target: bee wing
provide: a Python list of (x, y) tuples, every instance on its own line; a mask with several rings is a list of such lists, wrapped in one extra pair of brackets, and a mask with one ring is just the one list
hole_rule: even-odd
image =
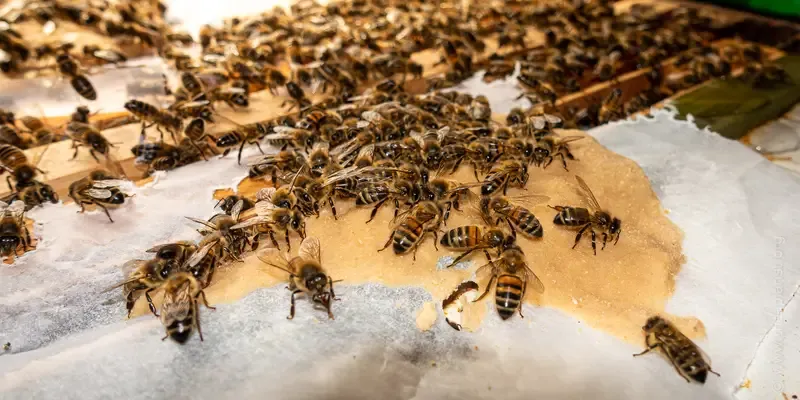
[(123, 273), (127, 278), (108, 287), (102, 290), (101, 289), (101, 293), (105, 293), (135, 281), (141, 277), (139, 276), (132, 276), (132, 273), (137, 270), (142, 263), (147, 262), (146, 260), (134, 259), (135, 260), (130, 260), (124, 263), (121, 267)]
[(578, 183), (583, 190), (586, 194), (592, 204), (591, 204), (595, 209), (596, 210), (600, 210), (602, 209), (599, 204), (593, 193), (583, 179), (576, 175), (576, 179)]
[(244, 88), (236, 87), (228, 87), (221, 90), (219, 91), (222, 93), (246, 93), (246, 91)]
[(328, 152), (330, 147), (330, 146), (329, 142), (322, 141), (318, 141), (313, 145), (312, 149), (312, 153), (316, 151), (324, 152)]
[(125, 185), (128, 181), (117, 179), (110, 179), (108, 180), (101, 180), (92, 182), (92, 187), (101, 189), (104, 188), (119, 187), (117, 186)]
[(184, 265), (190, 268), (195, 266), (207, 255), (211, 248), (212, 248), (218, 243), (217, 239), (206, 244), (193, 253), (189, 259), (187, 259)]
[(207, 100), (196, 100), (198, 101), (194, 101), (183, 103), (181, 104), (179, 108), (190, 108), (204, 106), (210, 105), (210, 102)]
[(289, 261), (284, 254), (280, 252), (273, 249), (258, 253), (257, 258), (264, 263), (275, 268), (279, 269), (292, 275), (295, 275), (290, 269), (289, 265)]
[(425, 145), (424, 144), (424, 138), (422, 134), (418, 132), (414, 131), (411, 131), (410, 133), (410, 137), (414, 140), (421, 146)]
[(361, 120), (356, 123), (356, 128), (361, 129), (366, 128), (370, 126), (370, 122), (368, 121)]
[(345, 168), (335, 172), (329, 175), (328, 176), (323, 183), (323, 186), (327, 186), (336, 182), (350, 178), (358, 175), (364, 173), (367, 169), (358, 168), (353, 166), (351, 167)]
[(544, 114), (544, 117), (547, 122), (551, 124), (556, 125), (560, 124), (563, 122), (561, 118), (557, 116), (550, 114)]
[(446, 126), (441, 128), (437, 131), (437, 140), (441, 143), (446, 136), (450, 133), (450, 127)]
[(7, 206), (6, 210), (10, 212), (12, 215), (19, 216), (23, 214), (25, 210), (25, 203), (22, 201), (18, 200), (14, 200), (11, 204)]
[(4, 211), (5, 210), (9, 207), (9, 204), (3, 201), (0, 201), (0, 212)]
[(545, 118), (541, 116), (532, 116), (534, 117), (530, 117), (530, 121), (532, 122), (535, 129), (544, 129), (546, 126), (546, 122), (547, 122)]
[(255, 196), (257, 203), (260, 203), (264, 201), (268, 201), (267, 202), (271, 201), (272, 197), (277, 190), (275, 187), (269, 187), (267, 188), (263, 188), (258, 191)]
[(298, 254), (301, 258), (312, 260), (319, 262), (321, 261), (321, 248), (320, 243), (318, 239), (314, 237), (306, 237), (301, 244)]
[[(476, 269), (473, 275), (474, 281), (478, 283), (480, 287), (485, 287), (488, 283), (492, 276), (496, 275), (497, 271), (496, 260), (485, 264)], [(472, 301), (479, 301), (480, 297), (479, 298)], [(489, 293), (486, 290), (485, 293)]]
[(106, 189), (88, 188), (90, 189), (86, 189), (85, 193), (89, 196), (96, 199), (107, 199), (112, 196), (112, 192), (110, 190)]
[(262, 224), (266, 224), (272, 221), (270, 217), (264, 216), (259, 215), (248, 219), (244, 221), (230, 227), (231, 230), (239, 229), (243, 229), (252, 226)]
[(506, 197), (511, 203), (531, 208), (536, 205), (541, 204), (547, 202), (550, 198), (549, 196), (536, 194), (531, 194), (527, 195), (508, 196)]
[(109, 50), (97, 50), (93, 52), (94, 56), (105, 61), (113, 63), (123, 62), (127, 59), (119, 53), (115, 51)]
[(372, 158), (374, 153), (375, 148), (374, 144), (364, 145), (358, 152), (357, 158)]
[(244, 206), (244, 201), (240, 200), (232, 207), (231, 212), (231, 217), (234, 221), (238, 221), (239, 215), (241, 212)]
[(530, 285), (535, 292), (540, 293), (544, 293), (545, 289), (543, 284), (536, 274), (529, 268), (526, 263), (525, 269), (526, 277), (526, 284)]
[(586, 138), (584, 136), (580, 136), (574, 135), (572, 136), (568, 136), (560, 138), (559, 141), (562, 145), (563, 144)]
[(192, 221), (205, 226), (206, 227), (212, 230), (217, 230), (216, 226), (207, 221), (191, 217), (184, 217)]
[(371, 122), (375, 122), (379, 121), (384, 118), (377, 112), (372, 110), (368, 110), (370, 111), (366, 111), (362, 112), (361, 116), (363, 120)]

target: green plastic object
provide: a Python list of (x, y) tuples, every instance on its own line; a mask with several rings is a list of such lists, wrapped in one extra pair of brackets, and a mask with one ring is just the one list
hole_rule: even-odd
[(705, 2), (713, 3), (724, 6), (727, 6), (759, 13), (794, 18), (800, 18), (800, 0), (708, 0)]
[(778, 118), (800, 101), (800, 56), (786, 56), (774, 62), (783, 67), (791, 78), (792, 83), (775, 85), (767, 89), (752, 88), (750, 84), (737, 79), (715, 80), (672, 101), (682, 119), (691, 114), (699, 128), (708, 126), (711, 130), (731, 139), (739, 139), (755, 128), (767, 122)]

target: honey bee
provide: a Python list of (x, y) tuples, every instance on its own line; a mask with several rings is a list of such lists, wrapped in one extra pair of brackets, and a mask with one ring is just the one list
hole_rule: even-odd
[(237, 195), (229, 195), (219, 200), (215, 206), (216, 209), (218, 207), (223, 210), (226, 214), (231, 215), (232, 212), (235, 205), (241, 201), (242, 203), (240, 212), (243, 212), (253, 208), (255, 204), (253, 201), (246, 197), (241, 196)]
[(264, 72), (265, 84), (270, 93), (277, 96), (277, 89), (282, 86), (286, 85), (287, 81), (287, 78), (282, 72), (275, 68), (265, 67)]
[(705, 383), (709, 372), (719, 376), (720, 374), (712, 370), (708, 356), (693, 342), (668, 321), (658, 315), (649, 318), (642, 328), (645, 334), (646, 349), (640, 353), (634, 354), (634, 357), (643, 355), (658, 347), (664, 356), (669, 360), (681, 376), (688, 382), (692, 380), (701, 384)]
[(491, 277), (484, 291), (475, 301), (479, 301), (489, 293), (495, 280), (495, 306), (500, 317), (505, 320), (511, 317), (516, 310), (523, 318), (521, 303), (525, 299), (528, 283), (532, 285), (534, 292), (544, 293), (544, 286), (541, 281), (530, 268), (525, 260), (525, 256), (520, 247), (512, 240), (507, 240), (502, 247), (502, 251), (498, 259), (480, 267), (476, 272), (476, 277), (488, 267), (491, 272)]
[[(254, 227), (258, 232), (256, 236), (255, 242), (259, 243), (259, 237), (265, 234), (268, 235), (273, 245), (279, 249), (280, 247), (274, 236), (275, 231), (283, 231), (285, 235), (285, 241), (289, 250), (291, 249), (291, 244), (289, 238), (290, 231), (297, 232), (301, 238), (305, 238), (305, 220), (301, 211), (293, 208), (278, 207), (273, 202), (274, 200), (270, 198), (263, 198), (255, 203), (254, 212), (255, 215), (245, 218), (240, 222), (230, 228), (232, 230), (243, 230), (247, 228)], [(288, 194), (293, 195), (290, 191)]]
[(78, 106), (75, 110), (71, 115), (70, 120), (71, 121), (88, 124), (89, 122), (89, 118), (92, 114), (89, 108), (85, 106)]
[(598, 124), (604, 124), (622, 118), (623, 114), (622, 89), (614, 88), (602, 102), (601, 106), (598, 112)]
[(237, 128), (229, 131), (223, 132), (217, 136), (215, 143), (216, 147), (223, 149), (222, 157), (226, 156), (235, 146), (239, 146), (237, 161), (241, 165), (241, 155), (246, 144), (255, 144), (261, 153), (264, 154), (259, 142), (265, 136), (272, 130), (272, 126), (268, 123), (252, 123), (254, 124), (241, 125)]
[(212, 102), (223, 102), (228, 105), (232, 109), (245, 108), (249, 107), (249, 96), (248, 92), (245, 88), (233, 86), (227, 87), (217, 87), (208, 92), (208, 100)]
[(516, 184), (520, 187), (525, 187), (529, 177), (526, 163), (516, 160), (506, 160), (492, 168), (487, 176), (485, 177), (481, 186), (481, 195), (485, 196), (490, 195), (502, 189), (504, 195), (506, 194), (508, 186), (512, 184)]
[(47, 202), (54, 203), (52, 204), (58, 203), (59, 199), (57, 194), (50, 185), (37, 181), (33, 181), (31, 184), (17, 191), (12, 192), (1, 200), (7, 203), (10, 203), (16, 200), (19, 200), (25, 203), (26, 211), (38, 206), (42, 205)]
[(562, 124), (562, 119), (555, 115), (544, 113), (533, 115), (527, 118), (527, 121), (524, 126), (524, 131), (527, 136), (539, 139), (551, 132), (555, 128), (559, 128)]
[(619, 61), (622, 55), (620, 51), (614, 51), (606, 56), (601, 58), (594, 70), (594, 74), (596, 78), (602, 81), (607, 81), (612, 79), (616, 74)]
[(6, 145), (11, 145), (21, 149), (27, 149), (33, 147), (37, 142), (36, 137), (35, 136), (17, 129), (11, 125), (4, 124), (0, 126), (0, 143)]
[[(25, 205), (22, 201), (14, 201), (10, 205), (4, 202), (0, 202), (0, 232), (0, 254), (5, 258), (12, 256), (18, 256), (33, 248), (31, 244), (32, 240), (24, 219)], [(19, 253), (20, 246), (22, 246), (22, 253)]]
[[(9, 172), (10, 176), (5, 177), (10, 191), (22, 192), (25, 188), (34, 187), (37, 192), (42, 196), (46, 198), (51, 197), (46, 193), (54, 193), (52, 187), (35, 179), (38, 173), (45, 173), (35, 165), (29, 162), (24, 152), (18, 148), (14, 146), (6, 144), (0, 144), (0, 172)], [(15, 181), (15, 185), (11, 184), (12, 176)]]
[(127, 315), (129, 318), (136, 301), (144, 289), (150, 311), (156, 315), (156, 310), (151, 298), (150, 293), (161, 285), (169, 276), (173, 271), (165, 260), (157, 259), (150, 260), (132, 260), (123, 264), (123, 269), (131, 269), (130, 273), (126, 279), (102, 291), (107, 292), (122, 286), (126, 304)]
[(465, 225), (447, 231), (441, 238), (440, 244), (446, 248), (453, 250), (463, 251), (463, 253), (456, 258), (444, 268), (448, 268), (456, 264), (473, 252), (479, 250), (483, 251), (488, 261), (492, 262), (492, 258), (487, 249), (500, 249), (505, 242), (507, 236), (503, 230), (498, 228), (486, 228), (474, 225)]
[(91, 82), (81, 71), (81, 69), (78, 63), (68, 52), (64, 51), (59, 54), (56, 58), (58, 69), (60, 73), (70, 80), (70, 83), (73, 88), (79, 95), (88, 100), (97, 100), (97, 93)]
[(302, 154), (293, 149), (286, 149), (274, 154), (266, 155), (250, 163), (249, 178), (255, 178), (263, 176), (269, 173), (271, 176), (271, 182), (274, 187), (277, 183), (277, 177), (279, 171), (297, 170), (306, 165), (306, 161)]
[(603, 246), (601, 250), (605, 248), (606, 243), (610, 240), (614, 240), (614, 245), (618, 242), (622, 229), (620, 220), (611, 216), (611, 214), (601, 208), (598, 202), (588, 186), (580, 177), (576, 176), (579, 185), (590, 202), (590, 205), (594, 212), (594, 215), (586, 208), (566, 206), (557, 206), (553, 207), (558, 213), (554, 218), (554, 224), (569, 227), (580, 227), (576, 236), (574, 245), (572, 246), (573, 250), (577, 245), (586, 229), (590, 230), (592, 238), (592, 248), (596, 256), (596, 233), (601, 231), (603, 240)]
[(576, 160), (570, 150), (568, 143), (576, 141), (585, 138), (582, 136), (572, 136), (560, 137), (553, 135), (548, 135), (536, 141), (536, 146), (533, 151), (533, 161), (535, 165), (547, 168), (556, 157), (560, 157), (564, 169), (568, 171), (566, 159)]
[(485, 223), (492, 225), (496, 225), (503, 220), (507, 222), (512, 233), (512, 237), (516, 238), (516, 231), (519, 230), (529, 237), (539, 238), (543, 236), (543, 228), (540, 222), (532, 212), (528, 209), (529, 205), (533, 205), (537, 202), (546, 200), (547, 196), (531, 195), (524, 195), (515, 197), (495, 196), (482, 196), (478, 203), (478, 211)]
[[(532, 76), (524, 73), (517, 77), (518, 82), (521, 84), (524, 92), (517, 98), (526, 97), (533, 105), (542, 102), (547, 103), (554, 106), (558, 96), (552, 87), (551, 87)], [(534, 96), (538, 101), (533, 101)]]
[(124, 108), (141, 121), (141, 140), (144, 139), (146, 129), (155, 125), (160, 135), (161, 141), (163, 141), (164, 132), (162, 128), (169, 133), (176, 144), (178, 143), (183, 127), (183, 121), (179, 116), (170, 111), (161, 109), (150, 104), (137, 100), (131, 100), (125, 103)]
[(302, 148), (306, 150), (310, 149), (318, 139), (318, 135), (316, 135), (311, 131), (304, 129), (281, 126), (277, 126), (273, 128), (274, 133), (266, 135), (264, 138), (268, 143), (279, 146), (286, 147), (290, 146), (296, 149)]
[(423, 201), (412, 207), (402, 221), (396, 225), (383, 248), (377, 251), (385, 250), (391, 244), (395, 254), (399, 255), (407, 253), (413, 249), (414, 250), (413, 259), (415, 260), (416, 252), (427, 233), (432, 233), (434, 236), (434, 246), (438, 251), (438, 229), (442, 221), (443, 211), (441, 206), (435, 202), (431, 201)]
[(80, 213), (85, 212), (85, 205), (94, 205), (102, 209), (112, 223), (114, 222), (108, 210), (120, 207), (130, 195), (122, 190), (119, 186), (125, 184), (124, 180), (117, 179), (106, 171), (101, 170), (97, 170), (92, 172), (86, 177), (78, 180), (70, 184), (68, 191), (70, 196), (76, 204), (80, 206)]
[(290, 312), (286, 319), (293, 319), (295, 314), (295, 298), (297, 294), (305, 294), (313, 303), (322, 305), (327, 312), (329, 319), (334, 319), (331, 309), (331, 300), (339, 300), (335, 295), (333, 285), (334, 281), (325, 271), (321, 264), (321, 256), (320, 243), (317, 238), (310, 237), (303, 240), (297, 256), (287, 261), (281, 253), (281, 261), (276, 263), (259, 256), (260, 260), (266, 264), (289, 273), (289, 289), (291, 293), (291, 299)]
[(164, 297), (159, 317), (166, 329), (166, 334), (162, 339), (170, 338), (183, 345), (188, 339), (196, 327), (201, 341), (204, 341), (200, 324), (197, 304), (198, 298), (202, 296), (203, 304), (208, 308), (212, 310), (216, 308), (209, 306), (204, 292), (201, 288), (200, 284), (190, 273), (180, 272), (170, 276), (161, 287), (164, 293)]
[(199, 247), (205, 247), (208, 243), (213, 243), (215, 248), (220, 247), (225, 258), (235, 260), (241, 260), (241, 256), (250, 243), (245, 233), (235, 227), (241, 222), (240, 215), (244, 206), (244, 201), (240, 200), (231, 207), (230, 214), (224, 213), (215, 214), (207, 221), (191, 217), (186, 218), (203, 226), (198, 231), (203, 237), (199, 244)]
[(286, 83), (286, 88), (289, 95), (290, 99), (285, 100), (281, 105), (283, 108), (286, 104), (290, 104), (289, 111), (295, 108), (303, 109), (311, 105), (311, 101), (306, 97), (305, 93), (301, 87), (293, 81), (289, 81), (291, 82)]

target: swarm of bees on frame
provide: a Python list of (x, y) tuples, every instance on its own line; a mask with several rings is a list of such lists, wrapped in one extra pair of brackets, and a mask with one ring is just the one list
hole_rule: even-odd
[[(127, 29), (109, 26), (152, 46), (177, 69), (179, 85), (172, 87), (164, 77), (164, 91), (174, 98), (169, 105), (157, 105), (133, 98), (123, 105), (141, 127), (140, 142), (131, 149), (138, 165), (147, 175), (236, 151), (238, 163), (247, 162), (249, 177), (265, 182), (254, 198), (232, 195), (218, 202), (219, 212), (207, 220), (187, 215), (202, 238), (157, 245), (147, 251), (153, 257), (127, 262), (128, 277), (110, 289), (122, 288), (129, 316), (142, 293), (151, 313), (162, 320), (167, 337), (185, 344), (196, 330), (201, 341), (199, 300), (211, 310), (204, 293), (219, 266), (240, 261), (254, 251), (265, 265), (285, 273), (291, 294), (289, 320), (295, 316), (295, 296), (303, 295), (334, 319), (335, 281), (322, 264), (320, 240), (306, 235), (306, 223), (326, 208), (337, 219), (337, 202), (348, 201), (371, 210), (369, 224), (383, 206), (393, 207), (394, 219), (382, 249), (413, 259), (429, 235), (435, 246), (463, 252), (446, 267), (479, 253), (488, 261), (474, 270), (475, 281), (462, 282), (442, 304), (448, 324), (460, 330), (459, 314), (465, 302), (481, 301), (493, 291), (496, 311), (504, 321), (520, 313), (528, 289), (541, 294), (546, 290), (518, 242), (543, 238), (544, 228), (531, 209), (548, 197), (520, 192), (538, 168), (564, 168), (577, 161), (572, 150), (583, 136), (560, 136), (554, 128), (595, 126), (627, 116), (687, 87), (714, 77), (729, 77), (734, 66), (746, 66), (743, 78), (758, 87), (789, 82), (788, 75), (767, 59), (757, 45), (712, 46), (711, 19), (691, 9), (678, 9), (665, 16), (648, 7), (634, 6), (628, 14), (616, 14), (610, 1), (584, 1), (532, 7), (520, 2), (440, 3), (409, 2), (404, 4), (360, 1), (334, 2), (324, 5), (302, 0), (286, 11), (279, 8), (257, 16), (228, 20), (220, 29), (205, 25), (199, 34), (200, 58), (188, 55), (192, 39), (157, 27), (133, 24)], [(575, 175), (574, 187), (584, 195), (584, 204), (551, 205), (554, 225), (575, 232), (574, 248), (586, 237), (594, 253), (620, 241), (623, 223), (607, 207), (611, 199), (597, 199), (586, 181)], [(27, 231), (18, 224), (22, 209), (58, 199), (51, 187), (35, 179), (42, 172), (12, 143), (0, 144), (0, 160), (13, 193), (7, 201), (22, 200), (3, 210), (10, 246), (28, 247)], [(652, 317), (643, 328), (648, 350), (660, 349), (684, 378), (704, 382), (711, 364), (696, 345), (662, 317)], [(494, 121), (488, 98), (440, 89), (457, 84), (484, 68), (486, 81), (514, 76), (534, 107), (513, 110), (503, 123)], [(69, 195), (79, 207), (97, 206), (114, 222), (108, 210), (121, 206), (128, 196), (119, 173), (96, 171), (70, 185)], [(111, 144), (88, 119), (89, 109), (77, 111), (65, 131), (77, 153), (82, 146), (99, 161), (98, 153), (109, 162)], [(285, 116), (242, 125), (221, 114), (218, 109), (247, 110), (252, 92), (267, 91), (284, 98)], [(95, 92), (65, 45), (52, 50), (61, 72), (86, 99)], [(606, 80), (613, 85), (602, 98), (580, 109), (558, 109), (559, 97)], [(649, 89), (628, 99), (614, 84), (622, 73), (649, 66)], [(423, 78), (424, 69), (411, 54), (434, 51), (448, 72)], [(545, 31), (546, 45), (528, 49), (526, 37), (529, 25)], [(442, 231), (452, 212), (470, 214), (476, 222)], [(242, 161), (243, 147), (255, 144), (263, 154), (257, 158)], [(424, 82), (427, 94), (408, 91), (409, 79)], [(291, 236), (302, 240), (294, 257), (281, 253), (284, 244), (291, 255)], [(464, 166), (476, 179), (459, 181), (452, 175)], [(222, 120), (236, 127), (219, 133), (208, 129)], [(498, 43), (493, 55), (487, 52), (489, 37)], [(15, 125), (14, 116), (3, 113), (4, 125)], [(164, 294), (160, 306), (151, 297), (156, 291)], [(0, 47), (13, 49), (14, 40), (0, 41)], [(36, 129), (23, 122), (27, 134), (36, 137)], [(264, 155), (261, 145), (278, 149)], [(671, 59), (673, 71), (664, 66)]]

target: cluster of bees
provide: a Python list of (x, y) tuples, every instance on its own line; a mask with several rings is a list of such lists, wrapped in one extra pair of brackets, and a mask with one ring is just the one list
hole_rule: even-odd
[[(168, 40), (191, 42), (192, 38), (187, 34), (172, 30), (164, 21), (165, 5), (159, 2), (118, 1), (114, 2), (91, 3), (66, 0), (25, 1), (21, 6), (8, 8), (0, 18), (0, 71), (11, 76), (18, 76), (26, 72), (44, 73), (53, 70), (69, 82), (76, 93), (88, 100), (97, 100), (97, 92), (88, 77), (88, 67), (109, 64), (119, 64), (127, 61), (127, 56), (118, 48), (133, 45), (160, 51)], [(59, 25), (67, 22), (113, 40), (116, 45), (105, 47), (94, 44), (76, 45), (70, 42), (49, 39)], [(36, 38), (25, 37), (17, 26), (31, 22), (42, 25), (42, 32), (26, 32)]]
[[(456, 92), (434, 92), (418, 96), (407, 93), (389, 79), (379, 83), (351, 102), (327, 109), (313, 104), (296, 114), (257, 124), (267, 133), (257, 141), (282, 148), (279, 152), (249, 160), (249, 177), (264, 180), (264, 187), (251, 198), (235, 194), (219, 200), (219, 212), (207, 220), (190, 217), (203, 237), (198, 241), (178, 241), (149, 248), (154, 258), (130, 262), (130, 277), (113, 287), (122, 287), (129, 313), (143, 292), (151, 312), (162, 320), (168, 337), (185, 344), (195, 328), (200, 333), (198, 302), (206, 303), (204, 292), (219, 265), (240, 261), (249, 252), (269, 247), (258, 255), (263, 262), (287, 273), (291, 292), (289, 320), (295, 316), (295, 296), (304, 294), (333, 318), (334, 280), (321, 264), (319, 239), (306, 236), (306, 222), (327, 208), (337, 219), (336, 202), (352, 200), (358, 207), (371, 207), (370, 222), (383, 205), (394, 204), (395, 220), (382, 251), (390, 247), (397, 256), (414, 255), (428, 236), (433, 236), (434, 245), (463, 252), (450, 266), (477, 252), (485, 254), (489, 262), (475, 270), (476, 277), (489, 278), (478, 301), (494, 290), (496, 311), (503, 320), (519, 312), (528, 287), (542, 293), (545, 287), (528, 264), (518, 240), (536, 240), (544, 235), (542, 225), (527, 206), (542, 200), (543, 196), (507, 193), (527, 185), (531, 168), (546, 168), (557, 158), (564, 169), (575, 160), (569, 145), (579, 137), (561, 137), (552, 130), (563, 123), (556, 115), (511, 113), (504, 123), (494, 121), (487, 98)], [(576, 176), (577, 183), (591, 206), (554, 205), (554, 224), (576, 231), (573, 249), (584, 235), (591, 235), (592, 249), (619, 241), (623, 223), (602, 207), (585, 181)], [(693, 343), (663, 319), (647, 322), (648, 346), (669, 349), (668, 354), (684, 376), (702, 382), (710, 368)], [(455, 227), (438, 236), (451, 212), (472, 213), (480, 224)], [(291, 253), (291, 235), (301, 239), (299, 254), (291, 259), (279, 252), (283, 241)], [(465, 167), (478, 179), (466, 183), (453, 178), (452, 174)], [(464, 284), (445, 302), (458, 300), (465, 290), (478, 290), (478, 283)], [(152, 300), (151, 293), (161, 290), (165, 298), (159, 309)]]
[[(297, 257), (260, 257), (263, 262), (288, 273), (292, 293), (289, 319), (294, 316), (295, 295), (304, 294), (333, 318), (334, 281), (321, 264), (319, 240), (306, 236), (306, 221), (328, 207), (337, 219), (336, 202), (352, 199), (358, 207), (372, 207), (370, 222), (382, 206), (394, 204), (394, 224), (381, 251), (390, 248), (397, 256), (414, 255), (429, 234), (435, 245), (463, 252), (451, 265), (479, 251), (489, 261), (474, 272), (489, 279), (477, 301), (494, 289), (496, 310), (504, 321), (519, 312), (528, 287), (542, 293), (545, 287), (528, 264), (518, 241), (543, 237), (542, 224), (529, 208), (543, 197), (507, 193), (526, 186), (532, 168), (546, 168), (554, 161), (566, 170), (574, 159), (570, 146), (582, 136), (559, 136), (553, 129), (587, 119), (593, 125), (620, 118), (636, 109), (630, 102), (652, 103), (651, 95), (623, 103), (621, 90), (614, 88), (604, 100), (563, 119), (538, 107), (512, 110), (503, 124), (494, 120), (487, 98), (437, 90), (462, 81), (486, 65), (486, 80), (510, 76), (516, 67), (513, 54), (525, 54), (519, 81), (530, 100), (553, 107), (558, 97), (598, 81), (609, 81), (637, 65), (658, 66), (670, 55), (691, 53), (690, 76), (723, 76), (724, 64), (748, 60), (753, 82), (779, 81), (780, 73), (745, 46), (729, 52), (708, 46), (710, 38), (696, 30), (709, 20), (694, 12), (673, 12), (673, 22), (663, 22), (649, 8), (634, 8), (630, 14), (615, 15), (609, 1), (577, 2), (571, 5), (532, 7), (516, 2), (470, 4), (409, 2), (404, 4), (358, 1), (321, 4), (310, 1), (297, 2), (288, 13), (280, 9), (245, 19), (232, 19), (220, 28), (204, 27), (200, 34), (201, 56), (195, 59), (183, 48), (192, 41), (178, 35), (155, 34), (147, 39), (179, 72), (179, 87), (163, 86), (175, 101), (163, 107), (134, 99), (124, 105), (141, 125), (141, 142), (131, 150), (148, 175), (237, 150), (239, 163), (246, 144), (270, 144), (281, 150), (249, 161), (249, 177), (266, 181), (254, 198), (232, 195), (219, 202), (220, 211), (208, 220), (188, 218), (199, 226), (200, 240), (162, 244), (149, 249), (152, 259), (130, 261), (131, 275), (113, 288), (122, 288), (129, 314), (143, 293), (151, 312), (162, 320), (168, 337), (184, 344), (196, 328), (202, 341), (197, 301), (207, 304), (204, 292), (219, 265), (235, 262), (266, 244), (280, 250), (280, 237), (290, 251), (293, 234), (302, 240)], [(0, 145), (0, 161), (12, 191), (0, 223), (0, 249), (7, 238), (14, 251), (27, 240), (19, 222), (26, 208), (58, 199), (52, 188), (36, 179), (40, 172), (13, 143)], [(619, 240), (623, 224), (595, 200), (587, 182), (575, 177), (591, 207), (554, 205), (554, 224), (577, 231), (573, 247), (589, 234), (593, 252)], [(653, 316), (645, 326), (648, 350), (660, 347), (684, 378), (704, 382), (711, 365), (696, 345), (665, 320)], [(250, 94), (261, 89), (288, 96), (282, 106), (297, 113), (240, 126), (211, 135), (207, 127), (223, 118), (216, 107), (248, 108)], [(68, 193), (77, 205), (100, 207), (113, 223), (108, 209), (121, 206), (128, 197), (119, 174), (97, 171), (71, 185)], [(111, 143), (88, 121), (72, 120), (66, 127), (76, 152), (81, 145), (109, 160)], [(417, 95), (405, 91), (407, 77), (422, 78), (424, 68), (411, 55), (428, 50), (439, 52), (449, 72), (425, 79), (429, 93)], [(526, 25), (546, 28), (547, 49), (525, 49)], [(440, 229), (452, 212), (472, 212), (479, 224), (454, 227), (439, 237)], [(445, 310), (481, 286), (472, 281), (461, 284), (442, 306)], [(81, 76), (80, 69), (60, 50), (62, 73), (72, 79)], [(501, 50), (484, 60), (487, 37), (496, 38)], [(650, 74), (652, 92), (665, 85), (659, 67)], [(452, 177), (461, 167), (469, 169), (476, 180), (465, 183)], [(158, 310), (150, 294), (162, 290), (164, 299)], [(147, 128), (157, 130), (160, 140), (147, 140)], [(312, 101), (306, 92), (322, 93), (321, 100)]]

